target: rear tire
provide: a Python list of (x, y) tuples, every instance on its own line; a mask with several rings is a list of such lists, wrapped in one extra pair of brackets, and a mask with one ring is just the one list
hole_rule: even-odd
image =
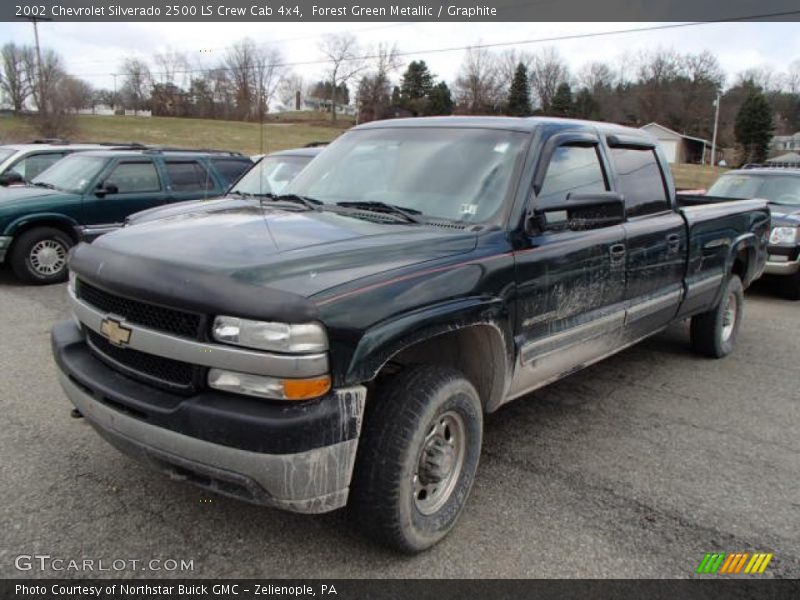
[(482, 406), (478, 395), (471, 383), (457, 370), (444, 367), (427, 366), (413, 368), (397, 376), (366, 417), (350, 492), (349, 511), (352, 518), (370, 537), (399, 551), (413, 553), (429, 548), (444, 538), (456, 523), (472, 487), (481, 449), (482, 431)]
[(40, 227), (25, 232), (16, 239), (11, 250), (10, 263), (12, 269), (17, 277), (24, 282), (36, 285), (42, 285), (62, 282), (66, 280), (68, 273), (66, 265), (67, 253), (74, 244), (73, 240), (65, 233), (58, 229), (50, 227)]
[(691, 343), (694, 350), (699, 353), (714, 358), (721, 358), (732, 352), (743, 316), (744, 301), (743, 288), (740, 277), (732, 274), (724, 284), (719, 304), (711, 310), (691, 318)]
[(781, 277), (778, 283), (780, 294), (785, 298), (791, 300), (800, 300), (800, 273), (796, 273), (791, 275)]

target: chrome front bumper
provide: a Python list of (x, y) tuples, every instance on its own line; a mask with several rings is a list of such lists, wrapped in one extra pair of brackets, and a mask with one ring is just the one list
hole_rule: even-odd
[(765, 274), (776, 275), (791, 275), (800, 272), (800, 261), (788, 261), (780, 262), (767, 260), (764, 272)]

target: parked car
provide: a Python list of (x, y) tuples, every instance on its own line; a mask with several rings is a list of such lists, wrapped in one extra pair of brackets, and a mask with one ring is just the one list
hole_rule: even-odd
[(107, 150), (76, 153), (61, 160), (35, 178), (30, 185), (6, 189), (0, 196), (0, 263), (7, 258), (15, 274), (23, 281), (35, 284), (46, 284), (65, 280), (67, 250), (79, 241), (90, 241), (102, 234), (120, 227), (128, 215), (143, 209), (170, 203), (220, 195), (238, 175), (250, 165), (249, 158), (235, 153), (200, 151), (147, 150)]
[(432, 547), (452, 529), (469, 495), (480, 456), (484, 413), (617, 352), (681, 319), (691, 319), (691, 345), (702, 355), (720, 358), (732, 351), (742, 321), (743, 289), (763, 270), (771, 216), (764, 201), (738, 201), (683, 208), (677, 203), (668, 163), (654, 138), (639, 129), (566, 119), (451, 117), (374, 122), (349, 130), (306, 167), (277, 197), (229, 210), (194, 213), (190, 219), (161, 219), (120, 230), (72, 250), (68, 296), (75, 319), (54, 326), (51, 342), (63, 387), (72, 404), (108, 442), (150, 465), (221, 494), (297, 512), (322, 513), (348, 505), (356, 522), (377, 539), (406, 552)]
[(0, 146), (0, 186), (23, 185), (66, 156), (75, 152), (94, 150), (110, 149), (123, 145), (115, 144), (98, 144), (94, 143), (74, 144), (57, 140), (42, 140), (24, 144), (12, 144)]
[(316, 156), (323, 150), (318, 147), (308, 147), (276, 152), (261, 158), (235, 182), (231, 186), (224, 198), (206, 199), (158, 207), (138, 212), (127, 217), (125, 222), (127, 226), (164, 218), (190, 215), (198, 211), (205, 212), (211, 210), (222, 211), (257, 201), (266, 196), (278, 195), (289, 182)]
[(772, 228), (770, 236), (765, 274), (778, 282), (782, 294), (789, 299), (800, 300), (800, 168), (749, 168), (729, 172), (721, 176), (708, 190), (708, 196), (723, 196), (739, 198), (759, 198), (766, 199), (772, 212)]

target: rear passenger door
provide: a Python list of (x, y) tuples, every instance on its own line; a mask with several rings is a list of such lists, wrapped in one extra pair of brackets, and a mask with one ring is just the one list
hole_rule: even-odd
[(217, 195), (219, 191), (213, 176), (207, 167), (198, 160), (182, 158), (168, 158), (163, 161), (167, 187), (169, 193), (168, 202), (172, 203), (177, 202), (200, 199)]
[[(622, 223), (581, 230), (570, 230), (565, 217), (560, 222), (558, 214), (548, 213), (547, 226), (525, 233), (526, 247), (515, 252), (517, 287), (516, 333), (520, 357), (508, 399), (518, 396), (614, 350), (618, 341), (615, 332), (622, 330), (624, 322), (625, 258), (625, 233)], [(539, 210), (558, 204), (571, 194), (585, 194), (610, 191), (608, 171), (598, 137), (590, 134), (559, 134), (545, 144), (535, 180), (542, 179), (538, 193), (531, 200), (534, 208)]]
[(613, 136), (608, 140), (610, 158), (615, 174), (617, 190), (624, 196), (627, 222), (624, 226), (627, 243), (626, 267), (627, 277), (625, 296), (628, 303), (626, 325), (635, 336), (647, 334), (665, 325), (675, 316), (683, 291), (683, 282), (687, 244), (687, 235), (684, 219), (673, 209), (666, 178), (656, 152), (655, 146), (644, 140), (622, 140)]
[[(112, 227), (121, 224), (127, 216), (135, 212), (160, 205), (165, 202), (166, 194), (153, 160), (151, 157), (121, 159), (113, 165), (101, 179), (97, 189), (88, 193), (84, 206), (85, 224), (90, 225), (100, 225)], [(114, 187), (114, 193), (103, 192)]]

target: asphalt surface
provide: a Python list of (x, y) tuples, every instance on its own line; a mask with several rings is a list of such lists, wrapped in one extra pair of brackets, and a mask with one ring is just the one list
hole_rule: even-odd
[(292, 515), (209, 494), (147, 470), (113, 450), (82, 421), (69, 418), (69, 406), (58, 385), (48, 339), (51, 323), (67, 317), (64, 285), (41, 288), (19, 286), (7, 270), (0, 270), (1, 366), (0, 465), (0, 577), (91, 576), (90, 572), (15, 569), (18, 555), (41, 555), (80, 560), (193, 560), (194, 571), (127, 571), (94, 573), (101, 576), (280, 577), (601, 577), (689, 577), (707, 551), (762, 551), (776, 555), (763, 577), (800, 577), (800, 384), (797, 359), (800, 354), (800, 306), (757, 289), (746, 294), (746, 316), (734, 354), (719, 362), (694, 356), (688, 348), (688, 326), (680, 325), (593, 367), (505, 407), (486, 419), (484, 449), (475, 486), (458, 526), (444, 542), (422, 556), (398, 556), (356, 535), (340, 513), (318, 516)]

